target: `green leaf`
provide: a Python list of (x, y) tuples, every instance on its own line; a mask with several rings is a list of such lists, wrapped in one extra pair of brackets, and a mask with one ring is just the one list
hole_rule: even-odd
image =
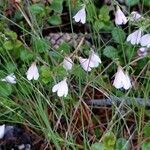
[(33, 46), (36, 51), (37, 52), (41, 53), (47, 51), (49, 49), (49, 45), (45, 39), (38, 38), (34, 38), (33, 41)]
[(99, 13), (98, 18), (99, 16), (100, 21), (108, 22), (110, 20), (109, 11), (109, 7), (106, 5), (105, 5), (100, 9)]
[(55, 12), (59, 13), (62, 13), (63, 9), (63, 0), (53, 0), (50, 7), (51, 7), (51, 10), (52, 8)]
[(43, 83), (47, 84), (49, 82), (53, 80), (51, 75), (51, 71), (49, 67), (47, 66), (42, 66), (40, 70), (41, 70), (41, 76)]
[(12, 50), (14, 45), (13, 44), (11, 41), (5, 41), (3, 45), (6, 50)]
[(34, 14), (37, 15), (45, 13), (44, 12), (44, 5), (38, 4), (31, 4), (33, 5), (29, 6), (29, 10)]
[(5, 35), (9, 38), (13, 40), (16, 40), (17, 38), (17, 34), (14, 32), (9, 30), (5, 30)]
[(117, 49), (113, 48), (115, 47), (110, 46), (106, 46), (104, 50), (103, 51), (103, 55), (104, 55), (109, 58), (113, 59), (118, 58), (118, 54)]
[(142, 150), (150, 150), (150, 142), (144, 142), (142, 145)]
[(13, 71), (14, 73), (17, 68), (16, 64), (15, 64), (11, 62), (7, 62), (6, 67), (7, 71), (11, 73), (12, 73)]
[(125, 41), (126, 35), (124, 31), (120, 28), (117, 28), (117, 27), (113, 29), (112, 32), (112, 37), (115, 41), (116, 43), (120, 43), (121, 44)]
[(18, 40), (16, 40), (15, 43), (14, 47), (15, 46), (14, 48), (16, 49), (22, 46), (22, 42)]
[(114, 150), (114, 146), (116, 141), (116, 137), (115, 136), (112, 132), (109, 132), (105, 134), (104, 137), (103, 142), (104, 146), (104, 150)]
[(126, 0), (125, 2), (128, 6), (132, 6), (136, 5), (141, 1), (137, 0)]
[(95, 143), (91, 145), (91, 150), (103, 150), (103, 144), (101, 143)]
[(61, 53), (69, 54), (70, 52), (71, 47), (70, 46), (68, 43), (64, 42), (58, 47), (60, 48), (56, 49)]
[(5, 82), (2, 82), (1, 80), (0, 85), (0, 89), (1, 93), (0, 91), (0, 96), (5, 97), (9, 96), (12, 92), (12, 88), (10, 84)]
[(129, 148), (129, 146), (126, 139), (122, 138), (118, 138), (120, 139), (117, 139), (116, 143), (115, 150), (128, 150)]
[(60, 16), (54, 15), (48, 18), (48, 23), (49, 23), (53, 25), (60, 25), (62, 23), (61, 18)]
[(22, 49), (20, 53), (20, 59), (23, 61), (27, 61), (31, 60), (34, 56), (32, 53), (25, 49)]
[(99, 20), (96, 20), (94, 23), (93, 27), (98, 33), (99, 30), (104, 28), (105, 26), (105, 24)]
[(144, 137), (150, 137), (150, 120), (149, 123), (148, 121), (144, 127)]

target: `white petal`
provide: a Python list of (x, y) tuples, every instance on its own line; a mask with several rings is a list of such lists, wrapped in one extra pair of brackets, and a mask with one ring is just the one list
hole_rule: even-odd
[(56, 92), (59, 88), (59, 83), (55, 85), (54, 85), (52, 89), (52, 92)]
[(114, 87), (118, 89), (122, 88), (124, 86), (122, 81), (125, 80), (126, 80), (126, 78), (124, 73), (122, 67), (119, 66), (116, 74), (115, 77), (113, 84)]
[(35, 62), (33, 62), (26, 73), (28, 81), (29, 80), (33, 80), (31, 79), (37, 80), (39, 78), (39, 74), (38, 69)]
[[(91, 66), (90, 68), (89, 63), (92, 67), (92, 61), (91, 64), (89, 59), (84, 59), (86, 58), (79, 57), (79, 61), (82, 67), (85, 71), (91, 71)], [(94, 67), (94, 64), (93, 65)]]
[(140, 42), (141, 46), (145, 46), (149, 47), (150, 43), (150, 34), (144, 34), (146, 35), (142, 36)]
[(3, 81), (13, 84), (16, 84), (16, 77), (13, 72), (12, 74), (11, 72), (11, 74), (0, 80)]
[(86, 15), (85, 6), (80, 10), (79, 10), (75, 16), (72, 18), (74, 18), (76, 22), (82, 22), (80, 23), (85, 24), (86, 20)]
[(136, 45), (134, 44), (139, 44), (142, 36), (142, 31), (143, 30), (139, 29), (130, 34), (127, 38), (127, 42), (129, 42), (130, 40), (131, 44)]
[(125, 73), (126, 78), (127, 79), (123, 81), (124, 86), (123, 84), (123, 86), (125, 90), (127, 90), (132, 87), (130, 79), (127, 73)]
[(69, 57), (65, 57), (64, 62), (63, 60), (63, 65), (64, 69), (69, 70), (71, 70), (73, 65), (73, 62)]
[(4, 136), (5, 132), (5, 125), (6, 124), (0, 126), (0, 138), (1, 140)]
[(64, 80), (63, 80), (57, 84), (52, 88), (52, 92), (56, 92), (57, 90), (57, 95), (60, 97), (65, 96), (66, 97), (68, 93), (68, 86), (65, 78)]
[(115, 24), (118, 25), (126, 24), (127, 22), (127, 18), (126, 17), (119, 7), (117, 7), (117, 10), (115, 14)]
[(98, 67), (99, 63), (101, 63), (101, 60), (97, 54), (92, 50), (91, 49), (91, 53), (89, 57), (90, 62), (89, 66), (95, 68), (93, 67)]

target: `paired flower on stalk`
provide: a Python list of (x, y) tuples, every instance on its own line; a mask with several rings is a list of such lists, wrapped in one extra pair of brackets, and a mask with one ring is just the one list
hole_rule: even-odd
[(83, 69), (88, 72), (92, 70), (92, 68), (94, 68), (98, 67), (98, 66), (101, 62), (101, 60), (98, 55), (99, 54), (96, 54), (92, 49), (89, 56), (89, 58), (85, 58), (79, 57), (79, 61)]

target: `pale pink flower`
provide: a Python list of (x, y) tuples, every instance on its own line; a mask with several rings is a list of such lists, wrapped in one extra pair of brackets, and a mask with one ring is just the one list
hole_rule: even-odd
[(79, 57), (79, 60), (80, 64), (84, 70), (89, 72), (89, 71), (93, 70), (91, 68), (91, 66), (93, 66), (95, 65), (91, 62), (90, 64), (90, 59), (86, 59), (86, 58)]
[(147, 47), (142, 47), (138, 49), (137, 53), (140, 57), (144, 56), (143, 57), (147, 55), (148, 49)]
[[(97, 55), (92, 49), (89, 56), (90, 63), (91, 61), (92, 63), (91, 62), (90, 67), (94, 68), (98, 67), (98, 66), (101, 62), (101, 60), (99, 56), (98, 57), (98, 53)], [(93, 66), (92, 67), (92, 65), (93, 65)]]
[(38, 80), (39, 76), (38, 67), (37, 69), (36, 62), (33, 62), (29, 68), (26, 73), (28, 81), (29, 80), (33, 80), (31, 79)]
[(131, 21), (137, 21), (141, 19), (143, 17), (136, 11), (135, 11), (131, 12), (130, 22)]
[(71, 70), (73, 65), (73, 62), (70, 57), (65, 57), (63, 63), (63, 65), (64, 69), (69, 70)]
[(59, 97), (63, 97), (62, 96), (66, 97), (68, 93), (68, 86), (66, 81), (67, 79), (66, 77), (65, 79), (61, 81), (55, 85), (53, 86), (52, 91), (53, 92), (57, 92), (57, 94)]
[(86, 20), (86, 15), (85, 6), (83, 6), (81, 10), (79, 10), (73, 18), (75, 19), (75, 22), (82, 22), (80, 23), (85, 24)]
[(127, 23), (127, 19), (123, 12), (121, 10), (119, 6), (117, 6), (117, 9), (115, 15), (115, 24), (118, 25), (126, 24)]
[(150, 34), (146, 34), (142, 36), (140, 40), (141, 47), (142, 46), (150, 47)]
[(141, 40), (142, 34), (143, 34), (142, 29), (139, 29), (130, 34), (127, 38), (127, 42), (131, 42), (132, 45), (139, 44)]
[(114, 87), (118, 89), (123, 88), (126, 90), (127, 90), (132, 87), (130, 79), (127, 73), (127, 71), (125, 74), (121, 66), (119, 66), (116, 75), (115, 73), (115, 78), (113, 84)]
[(10, 74), (4, 78), (0, 80), (3, 81), (13, 84), (16, 84), (16, 75), (15, 77), (14, 73), (12, 73)]

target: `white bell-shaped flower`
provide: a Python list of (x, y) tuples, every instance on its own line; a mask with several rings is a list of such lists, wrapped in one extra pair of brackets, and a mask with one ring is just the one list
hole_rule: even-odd
[(150, 34), (144, 34), (146, 35), (142, 36), (140, 42), (141, 46), (143, 46), (150, 47)]
[(75, 22), (82, 22), (80, 23), (85, 24), (86, 20), (86, 16), (85, 5), (84, 5), (81, 10), (79, 10), (73, 18), (75, 19)]
[(132, 45), (139, 44), (141, 40), (142, 34), (143, 34), (142, 29), (139, 29), (130, 34), (127, 38), (127, 42), (131, 42)]
[(0, 80), (3, 81), (13, 84), (16, 84), (16, 77), (13, 72), (12, 74), (11, 72), (11, 74)]
[(70, 57), (65, 57), (63, 63), (63, 65), (64, 69), (69, 70), (71, 70), (73, 65), (73, 62)]
[(132, 13), (131, 11), (131, 15), (129, 19), (131, 20), (129, 21), (137, 21), (141, 19), (142, 17), (137, 11), (133, 11)]
[(94, 68), (98, 67), (101, 62), (101, 60), (98, 55), (99, 54), (96, 54), (92, 49), (91, 52), (89, 56), (90, 63), (90, 67)]
[(5, 132), (5, 124), (1, 125), (0, 126), (0, 138), (1, 140), (4, 136)]
[(29, 80), (33, 80), (31, 79), (38, 80), (39, 76), (38, 67), (37, 69), (36, 62), (33, 62), (29, 68), (26, 73), (28, 81)]
[(88, 72), (92, 70), (91, 67), (92, 66), (93, 68), (94, 65), (92, 61), (90, 61), (90, 59), (79, 57), (79, 60), (80, 64), (84, 70)]
[(126, 90), (127, 90), (131, 87), (132, 87), (130, 79), (127, 73), (124, 73), (124, 72), (121, 66), (119, 66), (116, 74), (115, 77), (113, 84), (114, 87), (118, 89), (123, 88)]
[(127, 19), (123, 12), (121, 10), (119, 6), (117, 6), (117, 9), (115, 15), (115, 24), (118, 25), (126, 24), (127, 23)]
[(67, 79), (66, 77), (65, 79), (61, 81), (55, 85), (53, 86), (52, 91), (53, 92), (57, 92), (57, 94), (59, 97), (63, 97), (62, 96), (66, 97), (68, 93), (68, 86), (66, 81)]

